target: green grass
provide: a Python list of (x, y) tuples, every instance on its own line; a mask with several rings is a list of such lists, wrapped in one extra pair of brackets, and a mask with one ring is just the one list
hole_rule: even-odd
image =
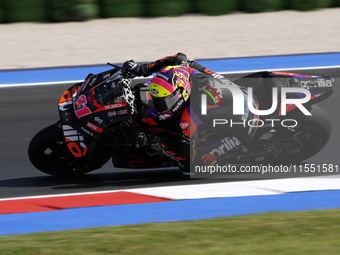
[(96, 228), (76, 230), (0, 237), (0, 255), (7, 255), (12, 254), (19, 255), (41, 255), (80, 254), (85, 255), (108, 254), (155, 254), (159, 255), (176, 254), (244, 254), (259, 254), (263, 255), (270, 254), (300, 254), (340, 254), (340, 209), (334, 210), (313, 211), (284, 213), (270, 213), (255, 215), (222, 218), (198, 221), (161, 223)]

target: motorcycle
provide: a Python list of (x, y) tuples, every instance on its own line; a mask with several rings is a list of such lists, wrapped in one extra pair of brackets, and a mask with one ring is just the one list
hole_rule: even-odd
[[(129, 76), (121, 67), (108, 63), (115, 68), (98, 74), (90, 73), (83, 82), (75, 84), (65, 91), (58, 102), (60, 120), (37, 133), (32, 139), (28, 148), (28, 156), (34, 167), (45, 173), (56, 176), (78, 176), (100, 168), (111, 159), (114, 167), (131, 169), (148, 168), (180, 167), (174, 159), (164, 154), (160, 146), (162, 137), (176, 135), (159, 124), (159, 113), (155, 110), (149, 90), (149, 82), (131, 85)], [(256, 131), (245, 153), (241, 159), (238, 155), (228, 154), (228, 163), (241, 163), (252, 164), (278, 162), (299, 162), (309, 158), (321, 151), (328, 141), (331, 133), (331, 123), (325, 112), (314, 104), (325, 99), (331, 95), (334, 82), (334, 78), (281, 72), (258, 72), (241, 78), (233, 82), (242, 87), (257, 87), (257, 93), (260, 109), (271, 103), (262, 90), (269, 87), (302, 87), (308, 89), (312, 96), (311, 100), (303, 105), (313, 114), (305, 117), (297, 108), (287, 106), (287, 116), (296, 119), (298, 124), (290, 128), (279, 125), (263, 125), (256, 127)], [(148, 134), (148, 142), (146, 146), (138, 146), (139, 134)], [(218, 79), (201, 77), (205, 83), (217, 83)], [(272, 114), (276, 119), (281, 120), (280, 111)], [(196, 77), (194, 82), (200, 82), (200, 76)]]

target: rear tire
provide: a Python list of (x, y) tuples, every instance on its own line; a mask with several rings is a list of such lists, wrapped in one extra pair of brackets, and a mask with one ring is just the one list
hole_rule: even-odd
[(45, 173), (56, 176), (73, 177), (82, 175), (85, 173), (92, 171), (101, 167), (110, 159), (112, 155), (110, 149), (103, 146), (99, 146), (93, 150), (90, 154), (82, 158), (75, 158), (65, 145), (63, 140), (62, 131), (58, 124), (54, 124), (47, 127), (36, 134), (31, 141), (28, 148), (28, 155), (31, 162), (37, 169)]
[(312, 116), (304, 116), (297, 120), (300, 127), (297, 129), (300, 134), (301, 135), (297, 135), (302, 142), (302, 147), (300, 151), (296, 154), (286, 156), (287, 163), (297, 163), (307, 159), (315, 155), (321, 151), (326, 145), (329, 140), (331, 133), (332, 129), (331, 122), (327, 114), (324, 110), (317, 106), (313, 105), (311, 110)]

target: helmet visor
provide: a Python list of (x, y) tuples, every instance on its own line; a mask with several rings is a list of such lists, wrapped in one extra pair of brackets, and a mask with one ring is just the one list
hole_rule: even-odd
[(174, 107), (179, 101), (182, 97), (182, 93), (181, 95), (180, 90), (179, 88), (176, 92), (166, 97), (154, 97), (153, 99), (154, 105), (157, 111), (161, 113), (167, 111), (168, 111)]

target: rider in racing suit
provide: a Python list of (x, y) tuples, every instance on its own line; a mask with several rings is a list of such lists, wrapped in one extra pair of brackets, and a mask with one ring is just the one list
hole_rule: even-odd
[[(169, 68), (178, 74), (177, 70), (185, 66), (190, 74), (189, 85), (186, 89), (185, 95), (190, 95), (190, 100), (185, 100), (184, 104), (178, 105), (175, 112), (171, 110), (171, 114), (160, 114), (160, 118), (165, 128), (175, 131), (181, 135), (162, 139), (161, 146), (164, 154), (175, 160), (184, 173), (188, 172), (190, 163), (205, 165), (215, 164), (223, 159), (225, 160), (229, 157), (240, 158), (246, 150), (246, 146), (254, 132), (246, 128), (233, 128), (228, 126), (220, 125), (213, 128), (211, 123), (214, 118), (231, 120), (235, 122), (254, 118), (249, 111), (242, 116), (234, 116), (232, 113), (232, 104), (233, 100), (230, 92), (227, 86), (238, 86), (222, 76), (204, 67), (193, 60), (188, 60), (185, 54), (179, 52), (178, 54), (160, 59), (154, 62), (139, 65), (133, 60), (125, 61), (124, 66), (125, 72), (129, 72), (131, 77), (138, 76), (142, 76), (147, 77), (153, 73), (157, 73), (155, 77), (151, 80), (150, 92), (154, 100), (155, 106), (159, 98), (155, 91), (158, 93), (160, 78), (174, 80), (176, 75), (173, 73), (170, 74), (174, 76), (165, 77), (169, 72)], [(207, 115), (199, 115), (200, 111), (200, 98), (201, 94), (207, 94)], [(205, 83), (209, 80), (219, 81), (215, 83)], [(224, 86), (217, 86), (214, 84), (222, 85)], [(248, 95), (244, 92), (245, 97)]]

